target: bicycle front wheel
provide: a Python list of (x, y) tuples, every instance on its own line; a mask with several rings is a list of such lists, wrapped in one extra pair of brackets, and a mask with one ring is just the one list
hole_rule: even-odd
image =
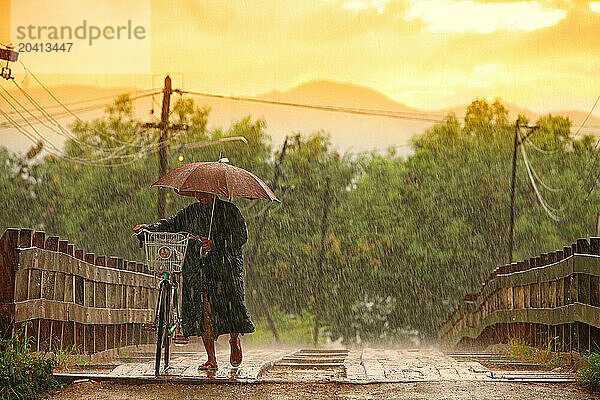
[(160, 376), (160, 371), (161, 351), (164, 346), (165, 349), (165, 368), (168, 364), (168, 357), (169, 335), (168, 331), (170, 323), (170, 310), (171, 286), (167, 283), (161, 284), (159, 295), (159, 314), (157, 330), (156, 355), (155, 362), (155, 376)]

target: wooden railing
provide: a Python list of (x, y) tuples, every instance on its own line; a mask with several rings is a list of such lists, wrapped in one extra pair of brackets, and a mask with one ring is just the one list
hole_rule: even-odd
[(600, 238), (594, 237), (589, 240), (581, 239), (571, 246), (527, 260), (496, 268), (477, 293), (466, 296), (461, 304), (441, 326), (440, 337), (444, 348), (467, 347), (473, 346), (480, 347), (495, 343), (505, 343), (512, 338), (519, 338), (533, 346), (548, 346), (557, 351), (581, 351), (600, 350)]
[(72, 349), (86, 354), (131, 345), (150, 343), (154, 336), (142, 328), (142, 324), (153, 320), (156, 291), (156, 279), (143, 264), (115, 257), (99, 256), (77, 248), (66, 240), (61, 240), (56, 236), (46, 237), (44, 232), (34, 232), (29, 229), (7, 229), (0, 240), (0, 329), (4, 337), (9, 337), (18, 331), (23, 331), (32, 341), (34, 349), (38, 351), (62, 349)]

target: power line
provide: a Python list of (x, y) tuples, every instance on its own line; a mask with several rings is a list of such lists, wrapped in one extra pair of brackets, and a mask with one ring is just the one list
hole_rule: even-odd
[[(19, 85), (13, 79), (13, 82), (26, 98), (45, 116), (65, 132), (69, 136), (73, 136), (70, 132), (48, 113), (40, 104)], [(108, 136), (101, 132), (95, 132), (98, 134), (105, 137), (110, 140), (116, 141), (127, 146), (139, 146), (132, 143), (120, 141), (112, 136)], [(73, 112), (61, 103), (62, 106), (66, 109), (68, 113), (75, 117), (81, 124), (85, 122)], [(152, 94), (150, 93), (138, 96), (137, 98), (146, 97), (150, 96)]]
[(594, 103), (592, 107), (588, 113), (575, 134), (575, 136), (577, 136), (581, 130), (583, 128), (593, 112), (596, 106), (600, 100), (600, 95), (599, 95)]
[[(141, 157), (160, 150), (165, 146), (161, 144), (154, 150), (155, 143), (144, 145), (121, 141), (116, 138), (106, 135), (101, 132), (95, 132), (100, 135), (104, 136), (111, 140), (123, 143), (125, 146), (109, 149), (81, 141), (61, 124), (51, 115), (26, 91), (13, 79), (12, 81), (26, 98), (42, 116), (46, 118), (51, 125), (48, 125), (30, 110), (25, 107), (5, 88), (1, 86), (2, 90), (11, 98), (12, 103), (8, 98), (0, 93), (5, 102), (10, 105), (23, 121), (26, 122), (35, 133), (31, 133), (18, 122), (2, 110), (2, 114), (8, 122), (22, 134), (37, 145), (36, 137), (43, 143), (47, 143), (51, 148), (55, 149), (58, 153), (48, 149), (46, 151), (56, 157), (83, 164), (92, 166), (109, 167), (129, 165), (135, 162)], [(62, 151), (37, 130), (33, 124), (12, 102), (17, 104), (36, 121), (57, 134), (75, 142), (81, 145), (85, 145), (106, 152), (112, 151), (113, 152), (101, 158), (93, 159), (77, 158), (58, 154)], [(76, 118), (80, 122), (85, 123), (79, 117), (63, 103), (21, 62), (21, 64), (34, 78), (63, 109), (69, 114)], [(132, 158), (126, 162), (104, 164), (100, 161), (107, 161), (117, 159)], [(118, 154), (127, 148), (133, 147), (139, 150), (136, 153)], [(138, 96), (138, 98), (152, 95), (156, 93), (150, 92)], [(55, 125), (59, 130), (51, 126)]]
[(109, 156), (101, 159), (85, 159), (77, 157), (72, 157), (60, 154), (61, 150), (38, 131), (33, 125), (21, 112), (18, 108), (9, 101), (9, 99), (0, 92), (0, 97), (9, 105), (25, 120), (35, 133), (33, 134), (25, 128), (22, 125), (1, 109), (0, 110), (0, 114), (19, 132), (29, 139), (33, 143), (36, 145), (41, 141), (42, 143), (46, 143), (55, 150), (45, 149), (49, 154), (55, 157), (82, 164), (84, 165), (100, 167), (110, 167), (130, 165), (139, 160), (142, 156), (151, 154), (159, 150), (158, 149), (148, 150), (154, 146), (154, 144), (148, 145), (144, 150), (128, 155), (128, 157), (132, 157), (132, 159), (126, 162), (105, 164), (98, 162), (111, 159)]
[[(132, 100), (138, 98), (137, 96), (150, 91), (156, 92), (151, 94), (147, 94), (140, 97), (139, 98), (147, 97), (161, 92), (156, 89), (147, 89), (142, 91), (130, 92), (125, 92), (115, 95), (111, 95), (101, 96), (93, 98), (84, 99), (64, 104), (68, 107), (88, 103), (93, 103), (102, 100), (109, 100), (118, 97), (126, 96), (130, 96)], [(94, 109), (98, 109), (110, 105), (110, 103), (104, 103), (97, 105), (89, 105), (80, 109), (85, 110), (89, 107), (96, 107)], [(50, 109), (61, 108), (62, 106), (58, 104), (48, 105), (44, 106), (45, 109)], [(28, 111), (36, 111), (38, 108), (32, 108)], [(13, 112), (7, 112), (10, 115), (15, 113)], [(80, 110), (75, 108), (77, 109), (72, 110), (76, 112)], [(55, 113), (54, 116), (62, 114)]]
[(542, 149), (534, 144), (532, 141), (527, 138), (524, 141), (524, 143), (526, 143), (531, 147), (537, 151), (543, 154), (550, 155), (556, 154), (558, 151), (558, 149), (552, 150), (550, 151)]
[[(600, 95), (599, 95), (582, 122), (574, 136), (577, 136), (581, 130), (585, 125), (585, 124), (592, 114), (597, 105), (600, 100)], [(582, 189), (586, 186), (594, 174), (594, 170), (598, 161), (598, 154), (596, 154), (593, 161), (592, 166), (588, 171), (588, 173), (583, 183)], [(585, 201), (589, 198), (596, 185), (596, 181), (598, 180), (598, 176), (591, 182), (590, 187), (586, 196), (585, 197)], [(592, 154), (597, 150), (600, 139), (598, 139), (593, 149), (592, 150)]]
[(0, 114), (8, 121), (14, 124), (16, 129), (21, 133), (35, 145), (37, 146), (40, 142), (40, 141), (33, 137), (27, 132), (21, 131), (21, 129), (15, 124), (14, 123), (9, 115), (7, 115), (5, 111), (0, 108)]
[[(100, 158), (93, 159), (94, 164), (100, 161), (107, 161), (113, 159), (118, 159), (135, 158), (137, 153), (132, 153), (122, 154), (122, 152), (128, 149), (134, 148), (142, 152), (146, 151), (154, 145), (154, 143), (146, 144), (139, 144), (122, 141), (112, 136), (107, 135), (94, 129), (98, 135), (106, 137), (109, 140), (118, 142), (124, 144), (117, 147), (102, 147), (80, 140), (53, 117), (31, 96), (25, 91), (15, 82), (13, 81), (25, 96), (50, 123), (56, 125), (62, 132), (62, 133), (51, 126), (49, 126), (37, 116), (30, 112), (29, 113), (34, 119), (57, 134), (73, 141), (81, 146), (86, 146), (98, 150), (105, 155)], [(17, 99), (12, 96), (10, 97), (23, 108), (25, 108)], [(2, 88), (9, 96), (10, 94), (3, 86)], [(149, 93), (142, 96), (147, 96), (152, 95)]]
[[(538, 189), (533, 175), (531, 166), (530, 166), (524, 146), (520, 146), (523, 157), (528, 175), (529, 179), (538, 199), (538, 200), (542, 207), (546, 212), (549, 216), (551, 218), (556, 221), (559, 221), (559, 217), (556, 216), (553, 212), (559, 211), (549, 206), (543, 197)], [(520, 133), (516, 132), (520, 141)]]
[[(33, 125), (21, 112), (15, 105), (10, 102), (10, 101), (4, 94), (0, 92), (0, 96), (14, 111), (18, 113), (18, 114), (31, 128), (35, 132), (35, 136), (39, 139), (46, 143), (56, 150), (61, 151), (56, 146), (42, 135), (40, 133)], [(18, 127), (21, 125), (15, 123), (14, 120), (6, 118), (13, 124), (13, 126), (19, 130), (23, 129)]]
[[(596, 186), (599, 175), (594, 175), (594, 170), (598, 162), (599, 155), (596, 151), (600, 142), (599, 138), (592, 150), (592, 155), (594, 155), (592, 166), (588, 171), (586, 178), (583, 182), (583, 189), (589, 182), (590, 187), (585, 198), (586, 201), (590, 196)], [(576, 134), (582, 129), (594, 110), (600, 100), (600, 95), (599, 95), (586, 116), (579, 128)], [(590, 178), (594, 177), (594, 178), (590, 183)]]
[[(531, 171), (533, 176), (542, 187), (549, 191), (556, 193), (562, 191), (562, 189), (556, 189), (551, 187), (544, 182), (530, 163), (528, 157), (525, 157), (527, 166)], [(543, 152), (547, 154), (548, 153), (541, 149), (538, 149)], [(527, 142), (528, 140), (526, 137), (523, 142)], [(537, 147), (533, 147), (536, 148), (537, 150)], [(531, 142), (528, 143), (531, 144)]]
[(233, 96), (200, 92), (194, 91), (180, 90), (181, 93), (197, 96), (245, 102), (257, 103), (311, 109), (323, 111), (337, 112), (362, 115), (387, 117), (389, 118), (411, 120), (440, 123), (445, 119), (435, 118), (426, 113), (408, 112), (398, 112), (387, 110), (378, 110), (359, 108), (353, 108), (337, 106), (316, 105), (263, 99), (248, 97)]
[(533, 167), (534, 166), (529, 165), (529, 167), (534, 177), (542, 187), (549, 191), (556, 193), (562, 191), (562, 189), (556, 189), (551, 187), (545, 183), (544, 182), (539, 176)]
[[(122, 159), (135, 157), (135, 154), (118, 154), (127, 148), (127, 146), (122, 146), (118, 148), (104, 148), (87, 143), (79, 140), (55, 120), (49, 117), (49, 115), (39, 105), (33, 98), (28, 97), (32, 104), (37, 105), (42, 114), (46, 116), (51, 124), (54, 123), (60, 128), (62, 128), (62, 132), (53, 127), (48, 125), (42, 120), (31, 112), (28, 111), (29, 115), (44, 126), (57, 134), (73, 141), (80, 145), (85, 146), (99, 150), (104, 153), (101, 158), (87, 159), (77, 157), (76, 160), (93, 162), (95, 165), (101, 161), (107, 161), (113, 159)], [(28, 119), (26, 119), (19, 111), (19, 114), (35, 131), (42, 140), (58, 151), (61, 151), (56, 146), (35, 129)], [(16, 103), (22, 108), (25, 109), (23, 105), (2, 86), (0, 86), (1, 89)], [(146, 147), (147, 148), (153, 145), (152, 144)], [(29, 94), (23, 93), (27, 96)], [(112, 152), (109, 150), (115, 150)], [(7, 101), (6, 98), (2, 97)], [(12, 107), (15, 107), (11, 104)]]
[[(0, 85), (0, 87), (6, 94), (8, 96), (36, 121), (57, 134), (71, 139), (76, 140), (76, 139), (70, 136), (68, 131), (63, 131), (57, 130), (52, 126), (47, 124), (24, 106), (3, 86)], [(29, 97), (27, 93), (23, 92), (25, 96), (32, 104), (36, 104), (33, 98)], [(25, 120), (21, 112), (18, 112), (19, 116), (21, 116), (24, 120), (24, 122), (29, 122), (29, 120)], [(38, 111), (42, 111), (42, 115), (47, 116), (42, 109), (38, 108)], [(52, 120), (48, 119), (50, 124), (54, 124)], [(60, 128), (60, 126), (57, 127)]]
[[(104, 104), (90, 105), (73, 109), (74, 112), (82, 113), (94, 111), (111, 106), (114, 103), (102, 103)], [(70, 113), (63, 111), (59, 112), (49, 113), (52, 118), (59, 119), (66, 117), (71, 117)], [(143, 98), (151, 96), (157, 93), (147, 93), (149, 94), (144, 94), (129, 98), (134, 101)], [(8, 115), (17, 114), (14, 112), (7, 112)], [(0, 127), (0, 130), (7, 128)], [(33, 110), (34, 112), (37, 108)]]
[[(12, 81), (25, 96), (48, 120), (52, 120), (63, 132), (73, 140), (81, 144), (74, 135), (70, 134), (70, 132), (55, 119), (13, 79)], [(111, 141), (122, 144), (123, 146), (108, 149), (87, 143), (84, 144), (90, 147), (95, 148), (101, 151), (113, 151), (117, 152), (126, 147), (141, 148), (145, 147), (145, 145), (122, 141), (115, 137), (107, 135), (102, 132), (93, 129), (93, 132)], [(70, 115), (77, 119), (81, 123), (85, 123), (80, 117), (71, 110), (52, 93), (37, 77), (21, 60), (18, 60), (27, 73), (31, 75), (38, 84)], [(153, 91), (135, 97), (137, 99), (154, 95), (157, 91)]]

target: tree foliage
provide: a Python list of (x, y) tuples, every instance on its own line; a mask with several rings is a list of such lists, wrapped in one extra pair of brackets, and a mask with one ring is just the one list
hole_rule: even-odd
[[(319, 316), (331, 338), (348, 341), (381, 340), (386, 342), (414, 334), (435, 338), (438, 326), (465, 294), (476, 289), (494, 267), (507, 261), (510, 183), (514, 128), (502, 103), (477, 100), (469, 106), (462, 125), (454, 114), (413, 140), (414, 154), (404, 159), (391, 151), (385, 154), (339, 154), (323, 132), (292, 136), (281, 167), (282, 179), (276, 193), (283, 203), (265, 209), (265, 202), (236, 200), (245, 215), (251, 236), (245, 252), (252, 250), (259, 223), (266, 212), (266, 227), (256, 253), (251, 256), (258, 279), (247, 282), (250, 311), (260, 318), (263, 314), (256, 295), (262, 290), (276, 315)], [(77, 140), (67, 141), (64, 158), (9, 154), (5, 149), (0, 150), (1, 205), (0, 227), (31, 227), (67, 238), (88, 251), (141, 260), (144, 255), (129, 235), (135, 224), (156, 220), (156, 190), (148, 187), (158, 178), (157, 155), (143, 152), (158, 140), (158, 131), (146, 128), (133, 117), (129, 98), (119, 98), (102, 119), (73, 125)], [(520, 155), (518, 164), (516, 192), (515, 257), (526, 258), (559, 248), (577, 238), (591, 235), (600, 199), (597, 190), (586, 196), (594, 177), (587, 173), (598, 153), (591, 137), (572, 138), (569, 119), (547, 115), (534, 122), (541, 128), (523, 143), (533, 168), (551, 191), (538, 184), (545, 199), (558, 210), (559, 222), (550, 219), (537, 201)], [(171, 159), (169, 169), (188, 162), (214, 160), (226, 155), (232, 164), (246, 168), (270, 183), (279, 149), (273, 149), (265, 132), (265, 122), (247, 117), (226, 128), (208, 128), (209, 109), (182, 98), (173, 106), (173, 122), (190, 125), (186, 131), (172, 131), (170, 155), (181, 145), (243, 135), (249, 142), (181, 150), (184, 160)], [(325, 176), (330, 178), (329, 214), (323, 262), (320, 257), (321, 227), (325, 198)], [(168, 192), (167, 211), (170, 215), (193, 200)], [(101, 167), (73, 161), (77, 159), (100, 160), (108, 154), (118, 155)]]

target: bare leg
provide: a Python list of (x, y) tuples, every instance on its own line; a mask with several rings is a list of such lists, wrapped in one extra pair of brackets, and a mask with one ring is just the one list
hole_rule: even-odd
[(216, 365), (217, 361), (216, 359), (215, 346), (215, 342), (213, 338), (212, 337), (202, 336), (203, 343), (208, 356), (208, 362), (212, 362)]
[(239, 333), (230, 333), (230, 344), (237, 344), (239, 340)]
[(233, 367), (237, 367), (241, 364), (242, 360), (242, 354), (241, 343), (239, 333), (230, 333), (230, 340), (229, 338), (230, 346), (230, 362)]

